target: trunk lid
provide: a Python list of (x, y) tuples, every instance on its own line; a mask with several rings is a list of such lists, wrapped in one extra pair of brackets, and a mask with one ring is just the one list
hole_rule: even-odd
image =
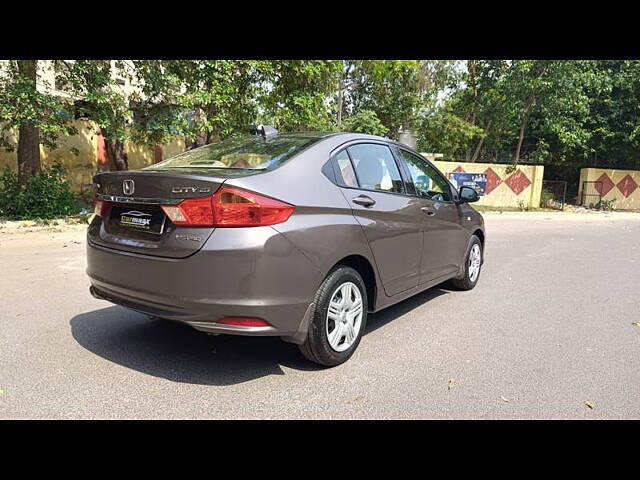
[(173, 172), (148, 170), (98, 173), (94, 178), (97, 198), (111, 203), (106, 217), (94, 219), (89, 228), (88, 234), (91, 242), (104, 247), (136, 253), (173, 258), (184, 258), (198, 252), (214, 231), (213, 227), (201, 228), (176, 226), (166, 216), (160, 205), (176, 204), (185, 199), (208, 197), (214, 194), (225, 181), (227, 177), (208, 175), (191, 171)]

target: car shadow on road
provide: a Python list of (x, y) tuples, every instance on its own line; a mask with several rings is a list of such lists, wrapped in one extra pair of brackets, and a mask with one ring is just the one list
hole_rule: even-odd
[(438, 297), (449, 293), (449, 290), (441, 286), (437, 286), (422, 292), (416, 295), (398, 303), (379, 312), (368, 316), (365, 335), (369, 334), (393, 321), (403, 315)]
[[(281, 366), (307, 371), (315, 371), (323, 368), (308, 361), (301, 355), (296, 345), (284, 342), (277, 338), (263, 337), (246, 337), (225, 335), (209, 336), (186, 325), (157, 319), (117, 306), (109, 307), (81, 314), (70, 320), (71, 332), (76, 342), (91, 352), (114, 363), (151, 375), (177, 382), (207, 385), (232, 385), (271, 375), (284, 375)], [(447, 292), (438, 288), (432, 288), (383, 311), (369, 316), (365, 334), (371, 333), (413, 309)]]

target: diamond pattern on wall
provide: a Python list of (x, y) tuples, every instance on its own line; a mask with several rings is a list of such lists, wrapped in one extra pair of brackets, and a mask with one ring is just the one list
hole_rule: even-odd
[(464, 173), (465, 171), (462, 167), (458, 166), (457, 168), (453, 170), (453, 172), (460, 173)]
[(521, 170), (517, 170), (517, 171), (508, 177), (505, 182), (511, 189), (516, 195), (518, 195), (529, 186), (531, 185), (531, 182), (525, 174)]
[(617, 187), (626, 199), (628, 197), (638, 188), (638, 185), (628, 173), (619, 183), (618, 181)]
[(487, 180), (485, 191), (485, 195), (487, 195), (493, 190), (501, 184), (502, 180), (498, 174), (489, 167), (483, 172), (486, 174)]
[(615, 185), (608, 175), (604, 172), (595, 182), (601, 182), (601, 184), (597, 183), (594, 186), (595, 190), (603, 197), (607, 195), (609, 192)]

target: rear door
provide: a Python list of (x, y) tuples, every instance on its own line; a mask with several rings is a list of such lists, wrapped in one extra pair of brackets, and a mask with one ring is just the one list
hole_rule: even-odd
[(414, 202), (414, 198), (406, 195), (405, 188), (398, 166), (388, 145), (381, 143), (360, 143), (347, 147), (334, 156), (334, 163), (342, 185), (342, 191), (350, 205), (357, 220), (361, 225), (371, 248), (386, 294), (390, 296), (417, 286), (420, 273), (420, 259), (422, 248), (422, 237), (419, 206)]
[(450, 274), (458, 270), (464, 257), (468, 239), (468, 233), (462, 226), (462, 219), (459, 207), (454, 201), (454, 193), (450, 184), (439, 171), (422, 157), (402, 148), (395, 147), (393, 152), (396, 152), (407, 175), (409, 193), (414, 195), (420, 206), (421, 216), (421, 222), (423, 226), (423, 251), (421, 265), (420, 283), (428, 282)]
[(184, 258), (198, 251), (213, 232), (215, 228), (176, 227), (166, 216), (160, 205), (176, 204), (187, 198), (199, 198), (212, 196), (226, 179), (199, 175), (193, 175), (174, 172), (147, 171), (103, 172), (94, 177), (97, 198), (105, 202), (104, 218), (94, 220), (89, 227), (88, 236), (92, 243), (105, 247), (137, 253), (174, 258)]

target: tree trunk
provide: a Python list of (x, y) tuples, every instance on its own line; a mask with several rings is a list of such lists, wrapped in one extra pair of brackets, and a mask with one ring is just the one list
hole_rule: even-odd
[[(40, 153), (39, 144), (39, 129), (30, 123), (27, 122), (20, 125), (17, 151), (18, 175), (38, 173), (41, 169)], [(23, 60), (18, 62), (19, 74), (28, 78), (34, 90), (36, 89), (37, 69), (37, 60)]]
[[(537, 93), (535, 88), (535, 86), (528, 99), (527, 104), (523, 111), (521, 115), (521, 124), (518, 143), (515, 156), (515, 160), (514, 164), (517, 165), (519, 161), (521, 149), (524, 137), (524, 133), (529, 119), (529, 115), (533, 108), (536, 103), (536, 97)], [(545, 64), (536, 78), (537, 81), (544, 76), (549, 70), (549, 65)]]
[(19, 138), (17, 150), (18, 168), (19, 175), (33, 175), (41, 170), (39, 142), (39, 129), (29, 124), (24, 124), (19, 127)]
[(112, 140), (105, 137), (106, 151), (109, 165), (111, 170), (119, 171), (124, 170), (128, 170), (128, 156), (124, 150), (124, 142), (118, 139)]
[(471, 163), (475, 163), (477, 160), (483, 144), (485, 137), (481, 137), (478, 143), (470, 161)]
[(515, 155), (514, 164), (517, 165), (520, 159), (521, 149), (524, 137), (524, 133), (528, 122), (530, 112), (535, 102), (535, 96), (530, 97), (526, 106), (521, 115), (521, 124), (516, 152)]
[(195, 140), (192, 148), (197, 148), (203, 146), (207, 144), (207, 133), (204, 131), (200, 131), (198, 132), (197, 132)]
[(340, 128), (341, 126), (342, 120), (343, 98), (344, 80), (344, 76), (345, 75), (341, 74), (338, 87), (337, 111), (337, 127)]
[[(189, 150), (197, 148), (205, 145), (209, 143), (210, 134), (203, 130), (196, 131), (195, 139), (189, 140), (188, 145)], [(195, 112), (195, 116), (194, 120), (197, 126), (201, 124), (206, 120), (204, 111), (200, 107), (196, 107)]]
[(515, 155), (514, 164), (517, 165), (519, 161), (522, 143), (523, 143), (524, 133), (528, 119), (528, 117), (525, 113), (522, 118), (522, 121), (520, 129), (518, 142)]
[(206, 136), (206, 143), (207, 145), (211, 143), (218, 142), (220, 141), (220, 131), (216, 129), (215, 131), (209, 132)]
[(491, 119), (485, 129), (485, 136), (481, 137), (478, 143), (471, 159), (471, 163), (475, 163), (477, 160), (480, 152), (482, 148), (483, 143), (490, 130), (492, 125), (493, 119)]
[(196, 133), (195, 139), (185, 138), (185, 146), (186, 150), (191, 150), (208, 144), (219, 140), (220, 137), (218, 132), (208, 132), (201, 130)]

